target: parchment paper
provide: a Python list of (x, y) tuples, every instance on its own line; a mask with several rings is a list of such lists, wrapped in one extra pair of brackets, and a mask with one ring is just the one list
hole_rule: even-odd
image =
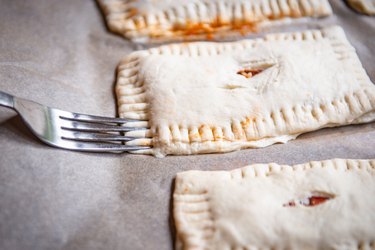
[[(173, 249), (173, 227), (171, 223), (171, 198), (174, 177), (177, 172), (192, 169), (213, 170), (237, 168), (248, 164), (275, 162), (283, 164), (293, 164), (333, 158), (375, 158), (375, 123), (322, 130), (304, 135), (284, 145), (275, 145), (261, 149), (252, 149), (224, 154), (156, 158), (149, 156), (73, 152), (50, 147), (37, 140), (17, 116), (0, 123), (0, 249)], [(116, 114), (114, 92), (115, 68), (119, 60), (137, 47), (124, 39), (107, 31), (103, 18), (94, 0), (0, 0), (0, 89), (4, 91), (48, 105), (72, 111), (112, 116)], [(343, 1), (331, 0), (335, 15), (329, 18), (279, 30), (314, 28), (332, 24), (339, 24), (343, 26), (350, 41), (357, 49), (359, 56), (372, 80), (375, 81), (375, 18), (362, 16), (349, 9)], [(8, 112), (1, 107), (0, 114)]]

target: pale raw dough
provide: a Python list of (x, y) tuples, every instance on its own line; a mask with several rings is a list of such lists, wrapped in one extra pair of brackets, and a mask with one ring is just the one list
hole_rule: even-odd
[(137, 42), (146, 42), (174, 40), (184, 40), (211, 39), (217, 36), (221, 37), (231, 35), (238, 33), (243, 34), (255, 31), (263, 24), (275, 24), (277, 20), (289, 18), (310, 17), (321, 17), (331, 15), (332, 11), (330, 6), (327, 0), (228, 0), (224, 1), (220, 0), (191, 0), (187, 1), (177, 0), (140, 0), (136, 1), (130, 0), (98, 0), (105, 14), (109, 29)]
[(375, 15), (375, 0), (347, 0), (351, 7), (360, 12), (369, 15)]
[[(131, 53), (119, 66), (116, 91), (118, 97), (119, 113), (121, 117), (145, 120), (150, 129), (142, 132), (128, 132), (128, 136), (140, 136), (144, 138), (127, 143), (131, 145), (152, 145), (153, 149), (146, 151), (137, 151), (137, 153), (148, 153), (160, 156), (171, 154), (190, 154), (220, 152), (226, 152), (246, 148), (262, 147), (296, 138), (299, 134), (327, 127), (375, 121), (375, 87), (362, 67), (353, 47), (349, 44), (342, 29), (338, 26), (320, 30), (268, 35), (263, 39), (247, 40), (231, 43), (196, 43), (174, 44)], [(239, 74), (239, 70), (261, 68), (265, 70), (249, 79)]]
[[(290, 166), (274, 164), (258, 164), (231, 171), (191, 171), (179, 173), (176, 179), (173, 200), (173, 214), (177, 236), (176, 243), (177, 249), (205, 249), (210, 250), (243, 249), (341, 249), (375, 249), (375, 160), (350, 160), (336, 159)], [(315, 206), (306, 206), (299, 204), (292, 206), (285, 205), (293, 200), (297, 201), (318, 193), (330, 197), (327, 201)]]

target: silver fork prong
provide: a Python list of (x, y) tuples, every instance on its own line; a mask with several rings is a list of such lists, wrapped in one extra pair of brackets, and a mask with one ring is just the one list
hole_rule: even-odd
[(122, 151), (122, 152), (127, 151), (129, 151), (146, 150), (151, 148), (148, 146), (131, 146), (122, 144), (110, 143), (102, 143), (88, 142), (84, 142), (72, 141), (66, 140), (64, 146), (59, 145), (55, 145), (61, 147), (68, 149), (83, 151), (95, 152)]
[(137, 137), (133, 137), (125, 136), (117, 134), (110, 134), (88, 133), (80, 132), (70, 131), (64, 130), (60, 138), (70, 140), (85, 141), (98, 142), (113, 141), (117, 141), (124, 142), (133, 140), (137, 139)]
[(89, 123), (73, 121), (63, 120), (61, 122), (61, 128), (63, 129), (75, 131), (97, 132), (126, 132), (140, 130), (144, 130), (148, 128), (140, 127), (133, 127), (121, 126), (105, 124), (95, 123)]
[(122, 124), (134, 122), (139, 122), (139, 120), (135, 120), (122, 118), (108, 117), (99, 116), (83, 114), (66, 112), (64, 115), (61, 115), (60, 118), (63, 119), (78, 121), (87, 122), (107, 123), (111, 123)]

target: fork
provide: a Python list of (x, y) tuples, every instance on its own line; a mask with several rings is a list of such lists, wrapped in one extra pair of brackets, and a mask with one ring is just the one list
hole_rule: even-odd
[(31, 130), (41, 141), (52, 146), (71, 150), (101, 152), (116, 152), (121, 151), (123, 152), (141, 150), (151, 148), (148, 146), (125, 145), (122, 143), (145, 137), (123, 136), (124, 132), (143, 130), (147, 130), (146, 122), (138, 120), (127, 119), (106, 117), (82, 114), (69, 112), (45, 106), (35, 102), (14, 96), (0, 91), (0, 106), (8, 107), (16, 111)]

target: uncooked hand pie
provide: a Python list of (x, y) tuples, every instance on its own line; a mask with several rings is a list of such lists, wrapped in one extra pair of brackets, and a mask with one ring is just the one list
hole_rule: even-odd
[(275, 24), (277, 20), (285, 20), (288, 18), (311, 17), (320, 17), (329, 15), (333, 12), (327, 0), (229, 0), (225, 1), (217, 0), (191, 0), (187, 1), (175, 0), (165, 0), (159, 1), (141, 0), (137, 1), (131, 0), (98, 0), (105, 14), (109, 29), (126, 37), (138, 42), (161, 41), (174, 40), (181, 39), (185, 40), (202, 39), (209, 39), (218, 36), (238, 33), (243, 34), (256, 30), (260, 26), (271, 24)]
[(345, 160), (337, 159), (318, 162), (313, 162), (292, 166), (272, 164), (258, 164), (231, 171), (190, 171), (177, 174), (173, 200), (173, 216), (177, 231), (176, 248), (181, 249), (338, 249), (375, 249), (375, 160)]
[(127, 136), (138, 136), (142, 138), (127, 143), (131, 145), (152, 145), (153, 149), (135, 152), (163, 156), (169, 154), (190, 154), (220, 152), (226, 152), (246, 148), (264, 147), (276, 143), (294, 139), (300, 134), (322, 128), (375, 121), (375, 87), (362, 67), (353, 47), (349, 44), (342, 29), (338, 26), (320, 30), (268, 35), (262, 39), (246, 40), (230, 43), (193, 43), (175, 44), (134, 52), (125, 58), (118, 67), (117, 92), (119, 113), (122, 118), (132, 118), (144, 120), (142, 126), (149, 126), (151, 130), (127, 132)]
[(375, 15), (375, 0), (347, 0), (350, 5), (351, 6), (356, 10), (362, 13), (370, 15)]

